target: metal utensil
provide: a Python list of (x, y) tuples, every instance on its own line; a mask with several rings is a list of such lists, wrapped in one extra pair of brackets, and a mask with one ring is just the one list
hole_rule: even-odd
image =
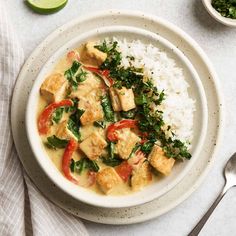
[(225, 194), (231, 187), (236, 186), (236, 153), (234, 153), (228, 161), (225, 167), (224, 171), (225, 181), (226, 179), (225, 185), (222, 191), (219, 195), (215, 201), (209, 209), (198, 223), (194, 228), (189, 234), (188, 236), (197, 236), (200, 232), (203, 227), (214, 210)]

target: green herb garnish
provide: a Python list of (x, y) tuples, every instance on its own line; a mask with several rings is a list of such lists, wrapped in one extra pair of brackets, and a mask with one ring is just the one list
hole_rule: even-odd
[(131, 109), (133, 110), (125, 111), (121, 111), (120, 113), (121, 117), (129, 119), (134, 119), (137, 111), (135, 110), (137, 109)]
[(67, 146), (68, 142), (68, 140), (62, 139), (59, 138), (54, 135), (47, 138), (47, 145), (48, 147), (56, 149), (57, 148), (65, 148)]
[(223, 16), (229, 18), (236, 19), (236, 0), (212, 0), (212, 6)]

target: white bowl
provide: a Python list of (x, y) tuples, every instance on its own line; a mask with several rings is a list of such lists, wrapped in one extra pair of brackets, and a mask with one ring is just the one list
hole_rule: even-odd
[(212, 0), (202, 0), (202, 2), (209, 14), (219, 22), (225, 25), (233, 27), (236, 27), (236, 19), (227, 18), (222, 16), (211, 4)]
[[(35, 81), (28, 99), (26, 114), (26, 129), (29, 142), (35, 157), (42, 169), (56, 185), (72, 197), (88, 204), (102, 207), (113, 208), (130, 207), (148, 202), (166, 193), (182, 180), (197, 159), (200, 151), (204, 142), (207, 128), (207, 110), (206, 99), (203, 87), (196, 71), (184, 54), (168, 41), (154, 33), (134, 27), (120, 26), (113, 26), (111, 27), (105, 27), (90, 31), (76, 37), (61, 48), (48, 60)], [(196, 101), (196, 110), (194, 118), (194, 137), (191, 150), (192, 156), (191, 160), (176, 164), (170, 176), (161, 179), (161, 180), (146, 187), (140, 191), (129, 195), (121, 196), (109, 196), (97, 194), (85, 188), (75, 185), (66, 179), (56, 168), (48, 156), (44, 148), (40, 137), (38, 133), (36, 120), (37, 108), (39, 97), (39, 89), (41, 84), (45, 78), (50, 72), (58, 60), (69, 51), (77, 47), (90, 39), (102, 39), (106, 37), (113, 37), (124, 38), (128, 40), (140, 39), (143, 43), (150, 43), (160, 48), (176, 61), (178, 66), (183, 68), (184, 74), (190, 86), (189, 91), (190, 96)]]

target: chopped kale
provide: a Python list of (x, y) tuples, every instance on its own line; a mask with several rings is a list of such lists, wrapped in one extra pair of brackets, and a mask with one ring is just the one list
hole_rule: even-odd
[(121, 111), (120, 113), (121, 117), (129, 119), (134, 119), (137, 112), (136, 109), (131, 109), (133, 110), (125, 111)]

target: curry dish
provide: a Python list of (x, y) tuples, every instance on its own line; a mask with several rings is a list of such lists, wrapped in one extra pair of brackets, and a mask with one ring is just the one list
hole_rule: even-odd
[[(164, 123), (162, 112), (158, 109), (165, 97), (164, 91), (160, 91), (153, 85), (152, 80), (144, 74), (142, 68), (126, 67), (121, 65), (122, 54), (119, 50), (116, 42), (107, 42), (99, 43), (89, 42), (70, 52), (61, 59), (52, 72), (44, 81), (40, 88), (40, 96), (38, 112), (38, 130), (47, 153), (61, 173), (70, 181), (80, 186), (105, 194), (124, 194), (137, 191), (154, 181), (158, 181), (158, 177), (169, 175), (176, 161), (192, 158), (185, 143), (175, 138), (170, 126)], [(130, 61), (135, 60), (131, 56)]]

